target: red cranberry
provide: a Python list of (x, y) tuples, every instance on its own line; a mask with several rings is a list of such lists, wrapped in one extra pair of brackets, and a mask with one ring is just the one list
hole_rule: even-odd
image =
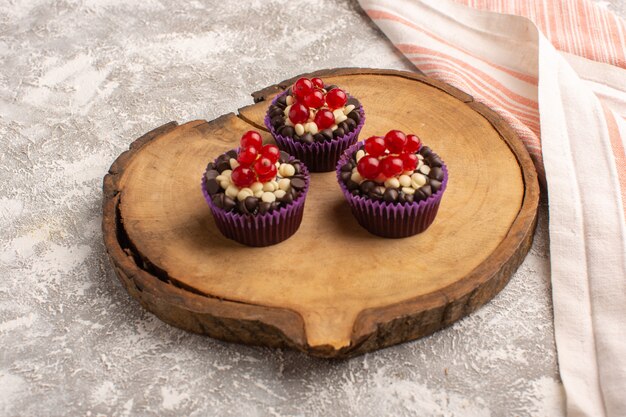
[(291, 107), (289, 111), (289, 118), (293, 124), (303, 123), (307, 121), (309, 116), (309, 111), (307, 107), (302, 103), (296, 102)]
[(313, 83), (307, 78), (304, 77), (297, 80), (292, 89), (293, 94), (297, 97), (304, 97), (312, 91), (313, 91), (314, 87)]
[(381, 164), (378, 158), (370, 155), (362, 156), (357, 165), (357, 169), (361, 176), (367, 179), (374, 179), (380, 174)]
[(335, 123), (335, 119), (334, 115), (331, 110), (326, 109), (322, 109), (318, 111), (314, 119), (314, 121), (318, 127), (319, 130), (330, 128)]
[(250, 130), (252, 131), (245, 132), (240, 141), (240, 147), (243, 148), (253, 147), (258, 151), (260, 151), (262, 147), (262, 137), (258, 132)]
[(403, 167), (404, 171), (414, 171), (416, 168), (418, 163), (418, 159), (415, 153), (401, 153), (399, 156), (403, 163)]
[(390, 130), (385, 136), (385, 142), (388, 150), (392, 153), (400, 153), (402, 152), (407, 141), (406, 137), (404, 133), (398, 130)]
[(385, 177), (389, 178), (394, 177), (400, 174), (404, 171), (403, 160), (396, 156), (389, 156), (382, 159), (381, 164), (381, 172)]
[(379, 157), (385, 153), (386, 147), (385, 140), (381, 137), (377, 136), (373, 136), (365, 140), (364, 148), (365, 152), (373, 156)]
[(275, 167), (275, 163), (270, 160), (269, 158), (262, 156), (262, 157), (257, 159), (254, 164), (253, 168), (259, 177), (264, 175), (268, 173), (271, 169), (271, 167)]
[(232, 181), (237, 187), (241, 188), (250, 186), (255, 180), (255, 174), (250, 168), (246, 167), (240, 165), (232, 171), (231, 176)]
[(415, 153), (416, 152), (420, 149), (421, 145), (421, 141), (418, 136), (411, 134), (410, 134), (406, 136), (407, 140), (404, 149), (405, 152)]
[(243, 166), (250, 166), (256, 159), (259, 153), (257, 149), (253, 147), (248, 147), (240, 149), (237, 159), (239, 163)]
[(338, 88), (336, 88), (329, 91), (326, 95), (326, 103), (330, 109), (335, 109), (343, 107), (347, 101), (347, 96), (345, 92)]
[(277, 173), (277, 169), (275, 165), (276, 164), (272, 164), (267, 171), (263, 174), (258, 174), (258, 180), (263, 183), (273, 180), (276, 177)]
[(322, 91), (319, 90), (315, 90), (305, 96), (303, 100), (305, 105), (311, 108), (319, 108), (323, 106), (324, 104), (324, 95)]
[(279, 149), (276, 145), (268, 144), (264, 145), (261, 151), (261, 155), (264, 157), (268, 158), (271, 162), (276, 163), (280, 157), (280, 153)]
[(324, 88), (324, 84), (323, 79), (315, 77), (317, 78), (312, 78), (311, 81), (316, 88), (322, 89)]

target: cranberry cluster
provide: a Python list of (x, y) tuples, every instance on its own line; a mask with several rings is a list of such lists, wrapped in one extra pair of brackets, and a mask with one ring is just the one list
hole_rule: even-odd
[(276, 163), (280, 156), (280, 152), (277, 146), (269, 144), (263, 146), (261, 135), (257, 132), (252, 130), (247, 132), (241, 137), (239, 152), (237, 158), (239, 165), (233, 169), (231, 176), (232, 181), (238, 188), (248, 187), (257, 181), (263, 183), (273, 180), (276, 177), (277, 171)]
[(292, 93), (295, 101), (291, 106), (288, 113), (288, 117), (293, 124), (304, 123), (310, 118), (310, 110), (316, 112), (313, 121), (317, 126), (319, 130), (330, 128), (335, 122), (335, 117), (332, 110), (344, 107), (347, 101), (347, 96), (345, 92), (339, 88), (334, 88), (327, 92), (324, 89), (324, 82), (319, 78), (308, 79), (303, 77), (297, 80), (292, 89)]
[(372, 180), (377, 179), (385, 179), (398, 176), (405, 172), (416, 170), (418, 159), (416, 154), (419, 150), (421, 146), (421, 142), (418, 136), (412, 134), (406, 135), (401, 131), (397, 130), (391, 130), (383, 137), (377, 136), (373, 136), (365, 140), (364, 149), (367, 154), (358, 161), (357, 168), (358, 172), (363, 178)]

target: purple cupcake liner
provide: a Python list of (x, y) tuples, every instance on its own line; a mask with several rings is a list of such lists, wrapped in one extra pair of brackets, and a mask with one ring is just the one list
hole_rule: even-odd
[[(298, 229), (302, 221), (306, 197), (310, 182), (310, 177), (306, 166), (301, 164), (301, 172), (305, 175), (306, 181), (305, 187), (293, 202), (286, 206), (273, 211), (262, 214), (245, 214), (229, 212), (215, 205), (206, 188), (206, 180), (203, 174), (201, 186), (204, 197), (210, 208), (217, 226), (221, 233), (228, 238), (248, 246), (261, 247), (277, 244), (291, 237)], [(289, 162), (293, 162), (296, 158), (290, 157)]]
[(359, 142), (348, 149), (341, 157), (336, 167), (337, 179), (344, 196), (351, 208), (352, 213), (360, 225), (373, 234), (388, 238), (399, 238), (408, 237), (425, 231), (433, 222), (437, 214), (440, 203), (448, 181), (448, 171), (446, 165), (442, 164), (444, 176), (440, 190), (430, 196), (425, 200), (415, 203), (389, 203), (370, 199), (365, 197), (352, 195), (341, 179), (341, 167), (346, 164), (353, 154), (363, 146), (363, 142)]
[[(346, 149), (355, 143), (362, 128), (365, 122), (365, 114), (362, 104), (359, 110), (361, 118), (355, 130), (338, 138), (335, 138), (330, 141), (309, 143), (309, 144), (295, 141), (291, 138), (279, 135), (271, 124), (269, 115), (267, 112), (264, 121), (266, 126), (274, 137), (279, 148), (287, 152), (306, 164), (308, 168), (311, 172), (329, 172), (334, 170), (339, 159)], [(287, 94), (287, 90), (278, 95), (273, 99), (271, 104), (275, 104), (279, 97)]]

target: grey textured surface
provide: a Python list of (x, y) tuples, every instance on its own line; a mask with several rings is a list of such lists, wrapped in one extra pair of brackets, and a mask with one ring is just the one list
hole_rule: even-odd
[(329, 67), (354, 66), (412, 69), (350, 1), (254, 1), (244, 2), (145, 0), (137, 3), (123, 0), (37, 1), (5, 1), (0, 6), (0, 229), (0, 416), (84, 415), (318, 415), (557, 416), (563, 414), (563, 397), (557, 369), (551, 314), (546, 209), (543, 205), (533, 249), (510, 283), (494, 301), (466, 319), (430, 337), (347, 361), (331, 362), (309, 358), (294, 352), (232, 345), (188, 333), (166, 325), (144, 310), (125, 293), (107, 262), (100, 232), (102, 178), (112, 161), (134, 138), (170, 120), (211, 119), (251, 102), (250, 92), (305, 71)]

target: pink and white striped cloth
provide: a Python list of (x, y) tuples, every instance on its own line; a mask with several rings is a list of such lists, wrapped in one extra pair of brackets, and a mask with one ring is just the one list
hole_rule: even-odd
[(561, 375), (567, 396), (568, 416), (626, 416), (626, 157), (624, 151), (626, 139), (626, 25), (619, 17), (586, 0), (360, 0), (362, 7), (401, 52), (426, 74), (449, 83), (469, 93), (501, 114), (517, 132), (529, 151), (547, 188), (549, 207), (551, 266), (556, 341)]

